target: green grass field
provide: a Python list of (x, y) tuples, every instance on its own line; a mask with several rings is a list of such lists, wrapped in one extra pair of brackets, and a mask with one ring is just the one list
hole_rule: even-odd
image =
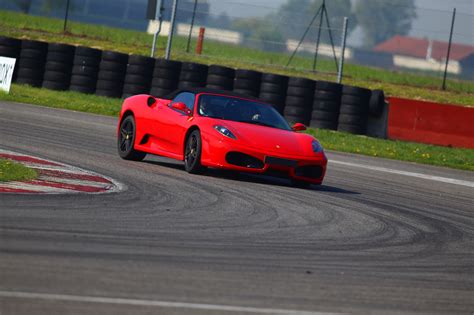
[(35, 179), (38, 175), (36, 171), (32, 169), (28, 168), (21, 164), (13, 162), (9, 160), (5, 159), (0, 159), (0, 182), (13, 181), (23, 181)]
[[(129, 53), (149, 55), (152, 40), (152, 36), (142, 32), (107, 27), (103, 26), (70, 22), (67, 33), (63, 33), (63, 20), (33, 16), (7, 11), (0, 11), (0, 35), (87, 46)], [(304, 70), (312, 68), (312, 58), (299, 56), (294, 59), (291, 69), (284, 67), (288, 58), (288, 54), (264, 52), (254, 49), (209, 41), (204, 42), (203, 56), (185, 53), (186, 39), (177, 36), (174, 41), (172, 59), (210, 64), (219, 64), (239, 68), (243, 68), (322, 80), (335, 80), (335, 75), (327, 73), (334, 70), (334, 63), (330, 60), (321, 60), (318, 64), (318, 72)], [(448, 79), (448, 91), (440, 91), (441, 78), (390, 71), (362, 66), (346, 64), (344, 83), (365, 87), (373, 89), (378, 88), (384, 89), (387, 95), (419, 99), (470, 106), (474, 106), (474, 82)], [(160, 37), (158, 43), (158, 55), (163, 56), (167, 37)]]
[[(316, 136), (321, 142), (325, 148), (329, 150), (353, 153), (365, 155), (420, 163), (466, 170), (474, 171), (474, 150), (444, 147), (414, 143), (371, 138), (364, 136), (358, 136), (339, 132), (324, 130), (316, 130), (310, 128), (307, 132)], [(0, 100), (33, 104), (112, 116), (118, 116), (121, 106), (121, 100), (77, 93), (68, 91), (64, 92), (42, 89), (21, 85), (13, 84), (10, 94), (0, 92)]]

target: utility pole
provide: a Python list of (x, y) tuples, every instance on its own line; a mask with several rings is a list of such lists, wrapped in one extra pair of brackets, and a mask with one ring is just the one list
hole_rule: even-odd
[(344, 64), (345, 56), (346, 41), (347, 35), (348, 21), (348, 17), (344, 17), (343, 32), (341, 42), (341, 52), (339, 65), (338, 70), (338, 77), (337, 82), (340, 83), (342, 82)]
[(165, 55), (165, 59), (170, 60), (172, 42), (175, 25), (176, 15), (177, 8), (178, 4), (178, 0), (173, 0), (172, 13), (171, 17), (169, 33), (168, 38)]
[(68, 19), (69, 10), (70, 4), (70, 0), (67, 0), (66, 4), (65, 15), (63, 28), (63, 32), (66, 32)]
[(190, 27), (189, 32), (187, 44), (186, 51), (188, 54), (190, 49), (190, 44), (191, 40), (193, 27), (194, 25), (196, 12), (198, 0), (194, 0), (194, 4), (192, 18)]
[(158, 27), (154, 34), (151, 52), (151, 57), (154, 57), (155, 53), (158, 36), (161, 31), (162, 25), (162, 18), (163, 4), (162, 0), (158, 0), (158, 3), (156, 7), (155, 14), (155, 21), (158, 21)]
[(454, 8), (452, 17), (452, 21), (450, 33), (448, 49), (446, 61), (445, 70), (443, 80), (442, 89), (445, 90), (446, 88), (446, 83), (448, 67), (449, 62), (452, 43), (453, 31), (455, 22), (456, 12), (456, 8)]
[(321, 12), (320, 21), (319, 25), (315, 51), (313, 63), (313, 71), (315, 71), (317, 63), (319, 48), (320, 42), (321, 32), (323, 21), (324, 15), (326, 11), (326, 7), (325, 0), (323, 0), (321, 7)]

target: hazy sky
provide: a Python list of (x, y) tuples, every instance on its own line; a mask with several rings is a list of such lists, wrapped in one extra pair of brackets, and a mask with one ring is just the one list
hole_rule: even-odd
[[(415, 0), (415, 5), (419, 8), (417, 11), (418, 16), (412, 26), (411, 36), (424, 37), (447, 41), (449, 37), (449, 30), (451, 22), (452, 11), (455, 6), (457, 9), (457, 15), (454, 34), (454, 41), (474, 45), (474, 0)], [(211, 4), (211, 12), (217, 14), (225, 12), (230, 16), (240, 16), (244, 17), (253, 16), (262, 16), (274, 10), (288, 0), (208, 0)], [(356, 30), (352, 35), (350, 39), (350, 43), (355, 44), (361, 40), (361, 32)], [(380, 0), (388, 3), (392, 0)]]

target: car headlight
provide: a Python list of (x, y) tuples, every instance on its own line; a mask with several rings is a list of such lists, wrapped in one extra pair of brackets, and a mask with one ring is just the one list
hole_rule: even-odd
[(229, 130), (225, 127), (219, 125), (215, 125), (214, 128), (217, 131), (221, 134), (229, 138), (236, 139), (236, 136)]
[(314, 153), (318, 153), (323, 152), (323, 148), (321, 144), (316, 140), (313, 140), (312, 143), (312, 149)]

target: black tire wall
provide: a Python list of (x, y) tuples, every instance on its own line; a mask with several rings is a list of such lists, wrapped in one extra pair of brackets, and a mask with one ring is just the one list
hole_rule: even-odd
[(235, 70), (235, 78), (233, 84), (233, 90), (234, 92), (245, 96), (246, 95), (253, 97), (258, 97), (259, 93), (260, 86), (262, 73), (257, 71), (240, 69)]
[(118, 98), (122, 96), (125, 74), (127, 67), (128, 59), (128, 55), (111, 51), (103, 51), (99, 67), (98, 78), (95, 91), (96, 95)]
[(208, 66), (201, 64), (189, 62), (183, 62), (181, 65), (181, 69), (179, 79), (178, 88), (183, 88), (204, 87), (206, 86), (206, 82), (208, 70)]
[(101, 59), (102, 51), (97, 49), (87, 47), (79, 46), (75, 50), (70, 87), (68, 88), (72, 91), (91, 94), (95, 92), (96, 88), (98, 71), (99, 71), (99, 66)]
[(125, 76), (122, 97), (125, 98), (133, 95), (140, 94), (148, 94), (150, 91), (152, 77), (155, 61), (153, 58), (144, 56), (136, 55), (130, 55), (128, 59), (128, 63)]
[(181, 69), (181, 62), (177, 61), (162, 59), (156, 59), (155, 62), (151, 85), (150, 94), (159, 97), (164, 97), (172, 92), (177, 89), (179, 82), (179, 77)]
[[(12, 58), (19, 59), (21, 48), (21, 40), (2, 36), (0, 36), (0, 56), (2, 56)], [(14, 72), (13, 74), (12, 81), (15, 82), (16, 80), (17, 75), (18, 71), (18, 62), (15, 66)]]
[(344, 85), (342, 89), (341, 105), (338, 120), (338, 126), (337, 130), (340, 131), (356, 134), (365, 134), (366, 130), (369, 111), (369, 104), (371, 95), (371, 91), (368, 89), (352, 86)]
[(130, 55), (84, 47), (76, 47), (60, 44), (18, 39), (0, 36), (0, 55), (17, 59), (13, 78), (13, 82), (51, 89), (64, 90), (68, 88), (73, 91), (91, 93), (111, 97), (126, 97), (137, 94), (148, 93), (158, 97), (164, 97), (178, 88), (203, 87), (226, 90), (231, 90), (244, 96), (258, 97), (263, 101), (273, 105), (290, 123), (301, 122), (316, 128), (336, 129), (342, 131), (359, 134), (366, 134), (368, 115), (379, 116), (385, 105), (385, 97), (382, 90), (371, 91), (363, 88), (301, 78), (291, 77), (242, 69), (236, 69), (214, 65), (209, 66), (195, 63), (166, 60), (134, 55)]
[(298, 122), (307, 125), (310, 123), (315, 85), (315, 81), (306, 78), (290, 77), (288, 83), (284, 112), (284, 116), (290, 124)]
[(48, 46), (48, 52), (46, 57), (46, 61), (44, 75), (44, 79), (41, 87), (54, 90), (67, 90), (70, 84), (75, 50), (75, 46), (63, 44), (50, 43)]
[(341, 98), (342, 85), (336, 83), (323, 81), (317, 81), (316, 84), (312, 108), (310, 127), (328, 129), (333, 130), (337, 129)]
[(235, 70), (231, 68), (215, 65), (211, 65), (208, 69), (206, 84), (206, 87), (216, 89), (232, 91), (234, 83), (235, 75)]
[(22, 40), (21, 45), (21, 49), (17, 66), (18, 70), (16, 78), (16, 82), (22, 84), (27, 84), (36, 87), (41, 87), (43, 81), (44, 73), (44, 69), (46, 61), (46, 57), (48, 49), (48, 43), (38, 41), (26, 40)]
[(259, 94), (259, 98), (263, 101), (272, 105), (282, 115), (285, 107), (286, 93), (288, 87), (288, 83), (289, 77), (280, 75), (266, 73), (262, 73), (261, 82)]

